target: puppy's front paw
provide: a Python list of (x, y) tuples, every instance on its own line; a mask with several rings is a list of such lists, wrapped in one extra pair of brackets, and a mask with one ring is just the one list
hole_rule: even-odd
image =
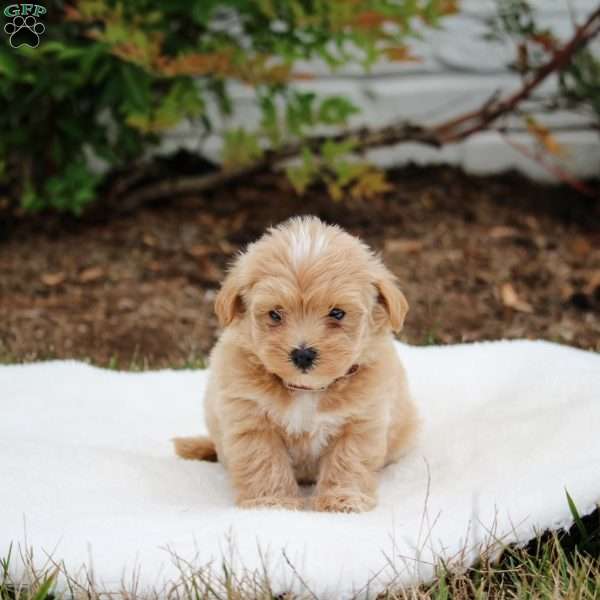
[(237, 502), (238, 507), (247, 509), (268, 508), (276, 509), (299, 510), (303, 508), (303, 498), (290, 497), (264, 496), (264, 497), (239, 499)]
[(354, 494), (336, 494), (318, 495), (312, 498), (311, 503), (311, 510), (325, 512), (336, 512), (351, 513), (366, 512), (375, 508), (377, 502), (375, 497), (360, 493)]

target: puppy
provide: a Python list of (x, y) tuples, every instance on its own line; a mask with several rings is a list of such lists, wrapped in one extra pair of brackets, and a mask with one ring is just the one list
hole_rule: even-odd
[(210, 438), (175, 438), (175, 448), (180, 457), (220, 461), (229, 471), (240, 507), (276, 507), (296, 509), (305, 506), (299, 484), (316, 483), (314, 495), (307, 500), (309, 508), (319, 511), (359, 512), (374, 509), (377, 499), (377, 472), (387, 464), (397, 459), (410, 443), (416, 430), (416, 412), (409, 394), (405, 374), (394, 347), (392, 332), (400, 330), (409, 307), (392, 274), (364, 243), (337, 227), (327, 225), (314, 217), (292, 219), (272, 229), (239, 256), (217, 295), (215, 310), (224, 330), (210, 356), (211, 371), (205, 397), (205, 415)]

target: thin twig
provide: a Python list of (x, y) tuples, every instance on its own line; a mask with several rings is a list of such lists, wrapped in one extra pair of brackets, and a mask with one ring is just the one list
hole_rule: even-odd
[(304, 579), (300, 574), (287, 555), (285, 549), (282, 549), (282, 554), (285, 561), (292, 571), (293, 573), (298, 579), (301, 585), (307, 590), (310, 595), (314, 600), (318, 600), (318, 596), (313, 592)]
[(498, 131), (507, 144), (521, 154), (534, 162), (547, 172), (583, 195), (592, 198), (596, 198), (597, 194), (583, 182), (578, 180), (575, 176), (559, 165), (550, 163), (539, 156), (532, 152), (525, 146), (513, 140), (501, 130)]

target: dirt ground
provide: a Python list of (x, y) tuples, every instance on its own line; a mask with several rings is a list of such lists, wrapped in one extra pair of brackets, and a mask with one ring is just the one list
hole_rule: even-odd
[(600, 351), (600, 201), (583, 197), (568, 188), (537, 186), (513, 174), (477, 179), (450, 167), (412, 168), (392, 172), (394, 190), (379, 200), (334, 202), (319, 190), (299, 199), (281, 176), (266, 175), (202, 197), (189, 197), (120, 217), (113, 215), (80, 221), (52, 216), (0, 224), (0, 358), (7, 361), (70, 357), (123, 367), (184, 366), (201, 362), (215, 340), (217, 325), (212, 308), (216, 290), (231, 257), (269, 226), (296, 214), (316, 214), (360, 236), (383, 253), (384, 260), (398, 276), (412, 307), (401, 339), (417, 344), (525, 337), (546, 339)]

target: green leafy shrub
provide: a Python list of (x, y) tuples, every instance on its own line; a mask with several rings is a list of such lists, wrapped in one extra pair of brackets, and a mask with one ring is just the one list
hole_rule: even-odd
[[(73, 4), (50, 2), (44, 20), (46, 28), (38, 47), (11, 47), (8, 36), (0, 36), (0, 95), (4, 103), (0, 116), (0, 184), (26, 210), (54, 209), (78, 214), (95, 198), (102, 179), (90, 169), (90, 156), (102, 159), (111, 168), (123, 168), (140, 158), (159, 141), (161, 133), (189, 118), (209, 133), (213, 126), (208, 105), (216, 105), (225, 117), (233, 110), (227, 87), (233, 79), (251, 86), (262, 117), (258, 130), (236, 129), (225, 134), (224, 165), (244, 164), (291, 140), (303, 139), (314, 127), (343, 125), (357, 109), (340, 95), (321, 99), (290, 86), (295, 79), (311, 76), (293, 70), (298, 60), (320, 58), (332, 68), (356, 62), (367, 68), (383, 55), (398, 60), (411, 59), (405, 43), (415, 32), (416, 22), (435, 25), (440, 17), (457, 9), (453, 0), (215, 0), (81, 0)], [(317, 162), (326, 164), (330, 175), (327, 183), (335, 198), (344, 188), (359, 196), (365, 189), (384, 185), (372, 168), (351, 165), (332, 141), (319, 159), (309, 152), (290, 175), (299, 190), (317, 178)]]

